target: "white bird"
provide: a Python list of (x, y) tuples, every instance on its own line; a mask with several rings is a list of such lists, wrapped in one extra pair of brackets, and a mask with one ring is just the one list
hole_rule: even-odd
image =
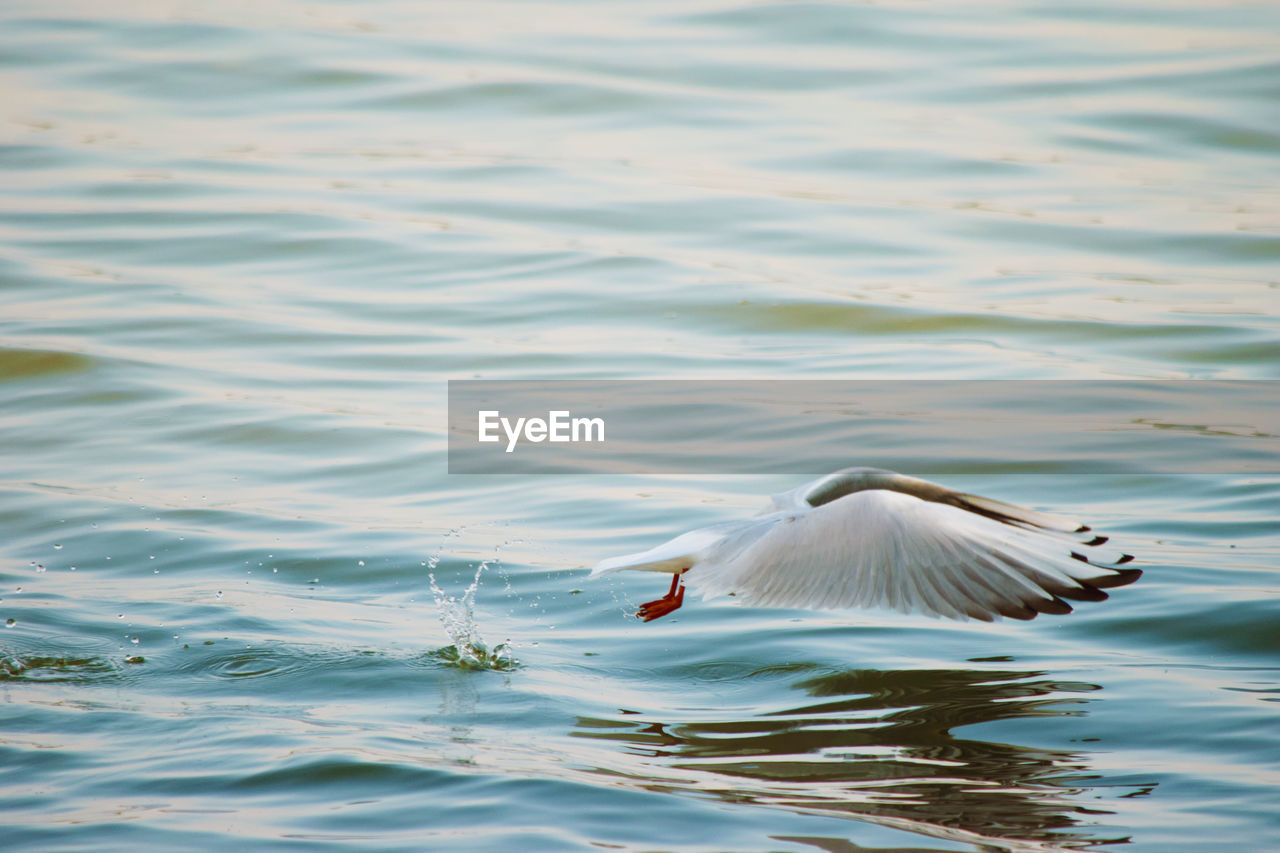
[(626, 569), (674, 574), (668, 595), (642, 605), (636, 615), (648, 623), (681, 607), (686, 584), (705, 598), (730, 593), (748, 605), (821, 609), (879, 606), (957, 619), (1032, 619), (1039, 613), (1064, 614), (1073, 610), (1064, 600), (1104, 601), (1108, 596), (1102, 589), (1133, 583), (1143, 572), (1121, 566), (1133, 560), (1132, 555), (1100, 551), (1108, 537), (1093, 535), (1090, 527), (983, 497), (957, 492), (928, 481), (874, 468), (847, 468), (773, 497), (770, 505), (752, 519), (720, 523), (689, 532), (647, 551), (603, 560), (592, 569), (592, 578)]

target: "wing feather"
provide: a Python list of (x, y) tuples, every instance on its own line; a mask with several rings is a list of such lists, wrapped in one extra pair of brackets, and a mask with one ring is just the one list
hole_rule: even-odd
[(703, 549), (685, 582), (705, 597), (733, 593), (745, 603), (767, 606), (836, 609), (857, 606), (880, 606), (960, 619), (1032, 618), (1039, 613), (1071, 612), (1063, 599), (1100, 600), (1107, 596), (1100, 588), (1132, 582), (1141, 572), (1100, 564), (1100, 559), (1080, 552), (1106, 541), (1082, 541), (1073, 527), (1069, 538), (1065, 524), (1046, 531), (1033, 526), (1049, 517), (1000, 504), (1002, 519), (994, 518), (996, 506), (987, 505), (982, 512), (889, 489), (872, 488), (852, 492), (809, 508), (792, 508), (760, 516)]

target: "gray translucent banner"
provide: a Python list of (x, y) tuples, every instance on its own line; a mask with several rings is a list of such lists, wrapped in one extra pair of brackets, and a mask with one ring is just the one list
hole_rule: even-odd
[(821, 474), (856, 464), (918, 475), (1002, 472), (1071, 473), (1280, 473), (1280, 383), (1273, 381), (959, 381), (835, 380), (687, 381), (681, 380), (513, 381), (449, 381), (449, 473), (456, 474), (675, 473), (686, 474)]

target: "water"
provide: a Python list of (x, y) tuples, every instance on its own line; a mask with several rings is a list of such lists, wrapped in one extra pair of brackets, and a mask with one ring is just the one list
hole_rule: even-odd
[(630, 614), (666, 584), (647, 574), (586, 584), (584, 568), (694, 526), (740, 516), (796, 480), (782, 475), (451, 477), (445, 473), (446, 379), (1277, 379), (1280, 240), (1276, 116), (1280, 13), (1269, 3), (641, 3), (89, 4), (8, 2), (0, 13), (0, 594), (0, 819), (5, 849), (335, 849), (783, 851), (1052, 849), (1265, 850), (1280, 847), (1278, 477), (1257, 472), (1171, 474), (1132, 444), (1118, 474), (1009, 475), (992, 449), (947, 484), (1088, 519), (1139, 553), (1144, 579), (1062, 619), (974, 626), (880, 613), (814, 614), (697, 603), (646, 626)]

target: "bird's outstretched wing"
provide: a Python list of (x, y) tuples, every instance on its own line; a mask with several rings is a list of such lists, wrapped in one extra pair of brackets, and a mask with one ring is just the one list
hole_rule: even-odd
[[(987, 503), (986, 507), (963, 507), (928, 496), (923, 498), (901, 491), (874, 487), (850, 492), (804, 508), (776, 511), (721, 533), (719, 540), (704, 546), (686, 583), (705, 597), (733, 593), (744, 603), (763, 606), (832, 609), (851, 607), (886, 607), (958, 619), (1033, 618), (1039, 613), (1067, 613), (1072, 609), (1064, 599), (1098, 601), (1108, 597), (1102, 589), (1132, 583), (1142, 572), (1121, 566), (1133, 558), (1099, 550), (1105, 539), (1080, 531), (1038, 528), (1038, 514), (972, 496), (959, 496)], [(1024, 513), (1025, 517), (999, 518), (1012, 512)]]

